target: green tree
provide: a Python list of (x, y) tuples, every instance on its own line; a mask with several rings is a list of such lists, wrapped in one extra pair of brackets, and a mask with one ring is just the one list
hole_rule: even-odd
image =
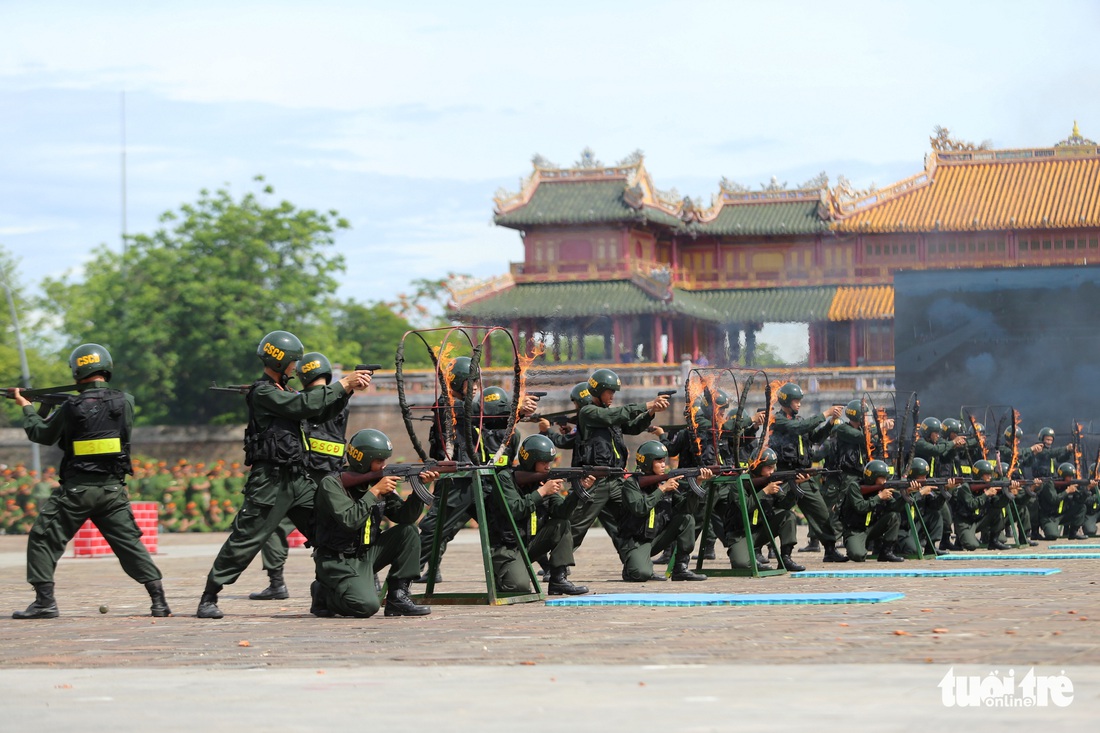
[(114, 384), (136, 395), (139, 424), (197, 424), (240, 420), (244, 414), (244, 401), (230, 395), (209, 393), (208, 384), (250, 382), (261, 369), (253, 349), (265, 333), (278, 329), (293, 331), (311, 351), (339, 343), (329, 294), (338, 285), (334, 276), (344, 270), (344, 258), (327, 250), (334, 244), (334, 231), (350, 226), (334, 211), (322, 213), (272, 199), (273, 189), (257, 177), (261, 189), (236, 198), (228, 190), (200, 191), (199, 200), (161, 216), (162, 229), (132, 237), (125, 256), (102, 245), (86, 265), (82, 282), (48, 279), (44, 284), (50, 306), (60, 315), (71, 345), (92, 340), (110, 348), (116, 364)]
[[(383, 365), (383, 372), (393, 373), (396, 349), (403, 335), (413, 327), (406, 319), (396, 313), (385, 303), (360, 304), (351, 299), (338, 305), (333, 312), (338, 341), (329, 355), (331, 361), (341, 363), (348, 369), (359, 363), (378, 363)], [(408, 368), (431, 368), (431, 360), (419, 339), (414, 339), (405, 353), (405, 363)]]
[[(25, 295), (25, 289), (21, 283), (18, 271), (18, 260), (0, 245), (0, 331), (4, 336), (0, 341), (0, 387), (23, 386), (22, 369), (10, 306), (14, 305), (26, 354), (32, 387), (48, 387), (72, 383), (72, 378), (64, 358), (57, 350), (57, 345), (52, 343), (44, 336), (49, 330), (43, 322), (42, 314), (34, 310)], [(0, 426), (15, 426), (21, 424), (21, 409), (11, 400), (0, 400)], [(8, 303), (7, 292), (10, 288), (11, 304)]]

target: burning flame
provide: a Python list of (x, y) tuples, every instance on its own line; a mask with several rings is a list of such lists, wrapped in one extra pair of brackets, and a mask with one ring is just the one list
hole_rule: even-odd
[(868, 422), (862, 411), (866, 409), (866, 398), (861, 398), (860, 407), (860, 428), (864, 437), (867, 459), (867, 461), (874, 459), (873, 442), (870, 428), (867, 423)]
[[(454, 343), (442, 343), (433, 349), (437, 360), (438, 369), (441, 376), (446, 398), (445, 403), (450, 412), (452, 429), (458, 424), (455, 406), (456, 397), (452, 385), (454, 377), (453, 372), (454, 364), (457, 357), (453, 355), (456, 347)], [(452, 454), (447, 449), (448, 459)]]
[(1019, 440), (1015, 433), (1015, 427), (1019, 425), (1020, 419), (1019, 411), (1013, 410), (1012, 435), (1012, 448), (1011, 459), (1009, 467), (1008, 476), (1012, 477), (1017, 467), (1019, 455)]
[(538, 341), (533, 343), (530, 357), (526, 353), (526, 349), (517, 352), (517, 359), (519, 363), (520, 400), (514, 407), (517, 422), (519, 419), (519, 412), (526, 394), (527, 371), (533, 362), (545, 353), (544, 342)]
[(982, 458), (986, 459), (988, 458), (986, 444), (984, 435), (977, 429), (977, 422), (971, 417), (971, 422), (974, 429), (975, 436), (977, 440)]
[[(893, 441), (889, 435), (889, 431), (883, 429), (880, 434), (880, 438), (882, 449), (882, 454), (880, 458), (885, 461), (888, 460), (889, 449)], [(876, 411), (876, 416), (879, 425), (884, 425), (887, 419), (887, 414), (885, 408), (878, 408)]]
[(778, 406), (778, 399), (779, 389), (786, 383), (780, 379), (767, 384), (766, 394), (771, 396), (771, 402), (768, 421), (765, 426), (759, 449), (756, 457), (750, 464), (750, 470), (755, 469), (760, 463), (764, 451), (768, 446), (768, 442)]
[(1075, 423), (1074, 442), (1074, 461), (1077, 477), (1084, 477), (1084, 465), (1081, 447), (1081, 442), (1080, 437), (1082, 433), (1083, 427), (1080, 423)]
[[(709, 393), (712, 398), (712, 403), (716, 401), (712, 377), (706, 376), (694, 379), (689, 378), (687, 386), (687, 395), (688, 401), (687, 416), (692, 428), (696, 449), (696, 456), (702, 456), (702, 441), (698, 429), (698, 412), (700, 407), (696, 404), (703, 395)], [(715, 416), (711, 414), (712, 424)]]

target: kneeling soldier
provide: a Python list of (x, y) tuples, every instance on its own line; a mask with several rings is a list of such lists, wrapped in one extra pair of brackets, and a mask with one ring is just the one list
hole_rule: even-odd
[[(845, 476), (843, 489), (841, 518), (844, 528), (845, 542), (848, 558), (856, 563), (866, 561), (868, 542), (874, 540), (879, 546), (878, 562), (903, 562), (904, 558), (895, 555), (892, 550), (897, 538), (901, 518), (893, 503), (894, 491), (888, 488), (882, 488), (868, 496), (863, 495), (860, 483), (855, 477)], [(884, 461), (874, 460), (867, 463), (862, 474), (863, 482), (872, 488), (882, 487), (889, 476), (890, 468)]]
[[(652, 556), (675, 544), (674, 568), (671, 578), (675, 581), (706, 581), (707, 576), (693, 572), (688, 566), (695, 539), (694, 511), (698, 500), (677, 491), (679, 484), (677, 478), (644, 480), (645, 476), (657, 477), (666, 474), (668, 450), (658, 441), (647, 441), (640, 446), (636, 455), (637, 470), (643, 477), (633, 476), (622, 483), (622, 508), (619, 515), (621, 541), (619, 552), (623, 564), (622, 579), (628, 582), (644, 582), (650, 580), (664, 580), (663, 575), (654, 576)], [(713, 474), (704, 467), (698, 477), (699, 482), (709, 480)], [(642, 480), (648, 485), (642, 489)]]
[[(567, 577), (567, 569), (575, 564), (570, 519), (579, 499), (577, 491), (564, 498), (561, 493), (565, 487), (562, 479), (539, 481), (536, 474), (547, 474), (556, 455), (556, 449), (551, 439), (543, 435), (530, 435), (519, 447), (517, 473), (507, 469), (497, 474), (504, 501), (519, 533), (517, 537), (500, 501), (488, 498), (486, 506), (489, 517), (489, 532), (494, 568), (498, 589), (505, 592), (530, 592), (528, 573), (518, 543), (523, 542), (529, 558), (549, 572), (548, 594), (553, 595), (579, 595), (589, 592), (587, 587), (574, 585)], [(590, 476), (581, 481), (585, 489), (593, 486), (596, 480)], [(528, 476), (536, 480), (521, 483)]]
[[(344, 615), (364, 618), (374, 615), (381, 607), (373, 576), (383, 567), (390, 566), (384, 616), (422, 616), (430, 613), (430, 607), (415, 605), (408, 594), (409, 583), (419, 574), (419, 536), (415, 523), (425, 505), (413, 492), (403, 502), (395, 491), (399, 480), (396, 476), (379, 477), (393, 450), (391, 441), (380, 430), (364, 429), (353, 435), (347, 450), (348, 466), (352, 473), (325, 476), (318, 487), (314, 503), (316, 580), (311, 587), (313, 602), (310, 612), (318, 616)], [(438, 473), (426, 471), (419, 477), (425, 484), (435, 480)], [(383, 517), (390, 519), (395, 525), (384, 531), (380, 530)]]
[[(989, 549), (1008, 549), (1007, 545), (1000, 543), (997, 539), (1004, 527), (1004, 516), (1001, 505), (995, 498), (1000, 492), (1000, 487), (988, 486), (977, 491), (973, 490), (969, 483), (963, 483), (954, 493), (952, 500), (952, 514), (954, 518), (956, 541), (960, 549), (971, 551), (978, 549), (979, 545), (977, 534), (980, 529), (985, 534)], [(987, 483), (992, 480), (995, 469), (993, 463), (987, 460), (979, 460), (974, 464), (971, 473), (977, 483)]]
[[(778, 456), (771, 448), (765, 448), (756, 464), (750, 471), (752, 478), (765, 483), (760, 489), (746, 492), (747, 511), (756, 553), (774, 537), (780, 540), (780, 561), (784, 569), (793, 572), (805, 571), (805, 567), (792, 561), (791, 553), (796, 544), (796, 524), (792, 511), (800, 495), (799, 482), (809, 480), (809, 475), (801, 475), (785, 482), (768, 480), (777, 468)], [(738, 491), (732, 490), (729, 495), (724, 525), (727, 532), (725, 542), (732, 569), (751, 568), (747, 539)]]

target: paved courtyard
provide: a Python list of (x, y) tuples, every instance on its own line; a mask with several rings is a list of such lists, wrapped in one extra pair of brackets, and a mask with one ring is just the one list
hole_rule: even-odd
[[(911, 730), (937, 719), (983, 721), (1010, 728), (1093, 719), (1100, 708), (1098, 560), (922, 562), (919, 567), (1059, 567), (1056, 575), (934, 578), (714, 578), (702, 583), (648, 583), (644, 592), (771, 593), (885, 591), (905, 593), (904, 599), (878, 604), (729, 607), (549, 607), (540, 602), (504, 606), (438, 605), (423, 619), (317, 619), (308, 614), (312, 562), (307, 549), (292, 549), (286, 578), (293, 597), (286, 601), (253, 602), (246, 596), (267, 583), (258, 562), (220, 597), (224, 620), (198, 620), (193, 615), (208, 567), (225, 535), (161, 535), (158, 557), (174, 618), (151, 619), (145, 590), (125, 576), (114, 558), (63, 558), (56, 577), (61, 619), (21, 623), (8, 617), (34, 595), (24, 580), (25, 537), (0, 536), (0, 590), (6, 603), (0, 626), (0, 683), (15, 694), (14, 722), (78, 719), (118, 721), (119, 710), (148, 707), (150, 695), (161, 701), (166, 714), (158, 727), (173, 730), (173, 721), (224, 729), (236, 715), (261, 717), (279, 709), (287, 730), (315, 728), (303, 710), (321, 704), (327, 716), (344, 714), (336, 700), (361, 698), (380, 715), (489, 728), (534, 715), (533, 729), (556, 727), (560, 715), (583, 713), (572, 727), (582, 729), (617, 710), (626, 725), (659, 725), (674, 730), (724, 730), (731, 714), (751, 727), (752, 721), (837, 727), (859, 706), (856, 728)], [(1075, 686), (1072, 705), (1012, 710), (948, 708), (937, 685), (951, 668), (956, 675), (1023, 675), (1034, 666), (1036, 675), (1066, 675)], [(639, 586), (618, 581), (620, 568), (605, 534), (595, 529), (580, 550), (572, 579), (598, 593), (639, 593)], [(442, 592), (485, 590), (476, 531), (461, 532), (444, 559)], [(888, 564), (830, 566), (804, 552), (796, 557), (811, 569), (899, 568)]]

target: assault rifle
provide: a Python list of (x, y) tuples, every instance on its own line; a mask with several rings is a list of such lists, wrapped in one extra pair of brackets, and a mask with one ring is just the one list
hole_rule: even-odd
[(831, 475), (836, 475), (842, 473), (838, 470), (813, 467), (804, 469), (780, 471), (773, 472), (770, 476), (755, 476), (751, 477), (754, 488), (762, 488), (770, 483), (778, 481), (782, 482), (795, 479), (800, 475), (818, 476)]
[(364, 473), (346, 471), (341, 474), (341, 483), (346, 489), (366, 483), (377, 481), (386, 476), (394, 476), (409, 483), (414, 493), (428, 508), (433, 504), (435, 497), (419, 478), (420, 474), (426, 471), (432, 471), (444, 474), (470, 470), (479, 468), (478, 464), (466, 463), (458, 463), (454, 461), (438, 461), (430, 460), (421, 464), (388, 464), (381, 470)]
[(642, 489), (652, 488), (668, 479), (674, 478), (684, 480), (692, 492), (700, 498), (706, 498), (706, 492), (698, 482), (698, 476), (705, 467), (715, 475), (731, 475), (742, 473), (746, 470), (735, 466), (719, 466), (693, 467), (688, 467), (673, 469), (664, 474), (640, 474), (636, 473), (632, 475)]
[(64, 403), (70, 397), (68, 393), (78, 391), (78, 385), (69, 385), (37, 389), (10, 388), (3, 388), (4, 396), (9, 399), (15, 399), (15, 390), (19, 389), (20, 395), (32, 402), (39, 402), (37, 411), (40, 416), (44, 417), (48, 414), (51, 407)]
[(552, 480), (562, 479), (568, 481), (572, 491), (576, 493), (580, 499), (587, 502), (592, 500), (593, 496), (590, 491), (581, 485), (581, 481), (588, 476), (592, 476), (598, 479), (613, 476), (622, 476), (625, 472), (621, 469), (616, 469), (605, 466), (586, 466), (584, 467), (568, 467), (552, 468), (545, 472), (514, 470), (513, 476), (517, 486), (525, 486)]

